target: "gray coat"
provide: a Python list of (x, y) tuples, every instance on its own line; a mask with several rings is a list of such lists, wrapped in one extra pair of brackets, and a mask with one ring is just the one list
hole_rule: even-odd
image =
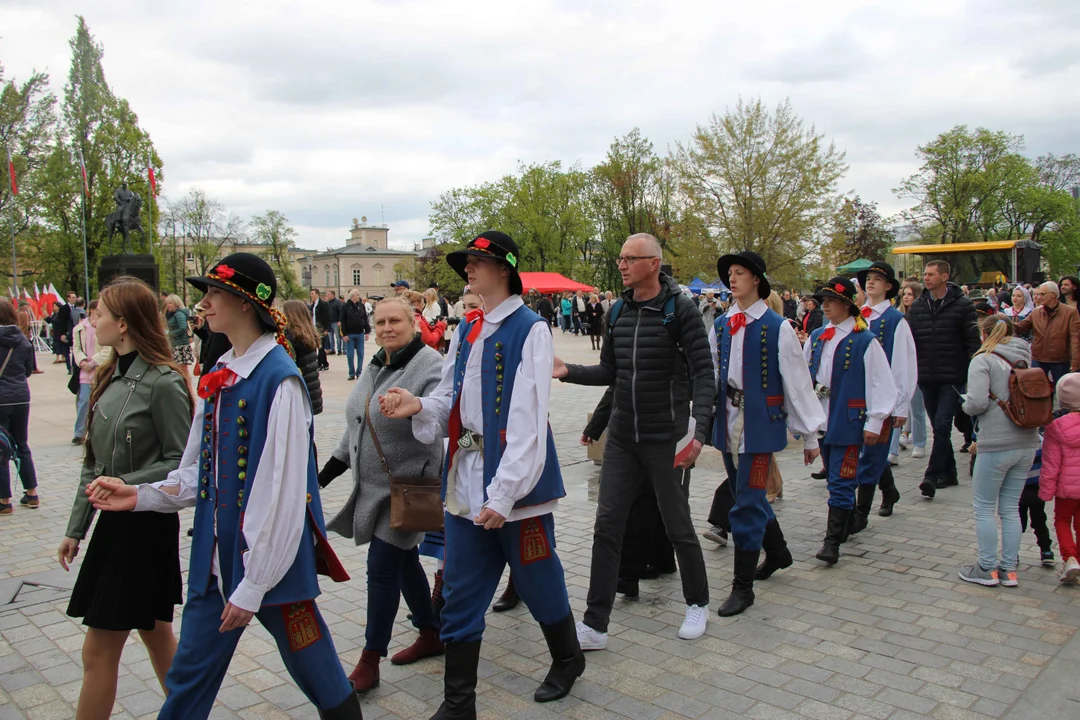
[(426, 445), (414, 439), (410, 419), (388, 419), (379, 412), (378, 397), (391, 387), (401, 387), (420, 397), (430, 394), (439, 384), (443, 359), (438, 352), (422, 344), (414, 356), (402, 367), (384, 367), (380, 361), (383, 353), (379, 352), (362, 374), (346, 404), (347, 428), (333, 456), (353, 469), (354, 488), (346, 504), (327, 526), (329, 530), (353, 539), (357, 545), (369, 543), (374, 536), (401, 549), (416, 547), (423, 539), (424, 533), (403, 533), (390, 529), (390, 494), (389, 479), (379, 460), (370, 432), (364, 423), (365, 405), (371, 399), (370, 419), (383, 449), (390, 471), (396, 476), (439, 476), (442, 466), (443, 444)]
[[(1002, 358), (987, 354), (978, 354), (971, 361), (968, 373), (967, 389), (962, 408), (964, 412), (972, 417), (976, 424), (978, 451), (995, 452), (1039, 447), (1039, 430), (1035, 428), (1022, 428), (1013, 423), (1005, 413), (989, 396), (991, 391), (1003, 401), (1008, 401), (1010, 368)], [(1031, 360), (1030, 346), (1021, 339), (1012, 337), (996, 346), (995, 351), (1012, 363), (1023, 361), (1030, 366)]]

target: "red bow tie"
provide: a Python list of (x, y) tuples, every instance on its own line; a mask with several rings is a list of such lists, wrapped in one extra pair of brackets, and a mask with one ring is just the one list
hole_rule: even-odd
[(833, 339), (836, 333), (836, 327), (829, 327), (823, 331), (819, 337), (820, 340), (824, 342)]
[(863, 318), (869, 319), (872, 313), (872, 307), (866, 306), (861, 309), (861, 314)]
[(747, 317), (745, 313), (738, 313), (729, 317), (728, 326), (732, 336), (747, 325)]
[(198, 396), (202, 399), (206, 399), (213, 395), (223, 387), (227, 386), (231, 380), (238, 375), (226, 367), (222, 367), (204, 375), (200, 379), (198, 385)]
[(466, 338), (466, 342), (473, 343), (478, 338), (483, 324), (484, 312), (482, 308), (477, 308), (466, 313), (465, 320), (473, 324)]

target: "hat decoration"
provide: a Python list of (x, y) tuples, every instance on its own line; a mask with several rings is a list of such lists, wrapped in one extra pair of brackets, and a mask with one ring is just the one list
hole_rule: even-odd
[(858, 312), (857, 293), (855, 285), (852, 281), (842, 277), (833, 277), (814, 295), (814, 299), (821, 305), (824, 298), (830, 297), (846, 302), (854, 312), (855, 323), (853, 332), (861, 332), (869, 328), (864, 317)]
[[(266, 313), (276, 326), (275, 338), (277, 343), (283, 347), (294, 360), (296, 353), (284, 335), (284, 330), (287, 325), (287, 319), (283, 312), (267, 303), (273, 294), (273, 289), (267, 284), (238, 271), (232, 267), (222, 262), (210, 269), (206, 274), (205, 279), (214, 280), (227, 286), (241, 296), (249, 300)], [(250, 291), (232, 280), (238, 275), (250, 281), (255, 284), (254, 291)]]

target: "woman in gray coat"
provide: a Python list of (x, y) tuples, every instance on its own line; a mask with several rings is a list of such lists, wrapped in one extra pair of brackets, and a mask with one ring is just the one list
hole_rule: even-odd
[(403, 387), (421, 397), (435, 389), (441, 377), (442, 356), (419, 339), (412, 307), (398, 297), (380, 301), (374, 311), (374, 328), (379, 350), (353, 390), (346, 404), (347, 428), (336, 450), (318, 476), (322, 487), (351, 467), (355, 486), (348, 501), (327, 527), (359, 545), (369, 543), (367, 566), (368, 605), (365, 649), (350, 678), (357, 692), (364, 692), (379, 685), (379, 661), (387, 655), (400, 597), (404, 597), (420, 635), (415, 644), (391, 657), (392, 664), (401, 665), (444, 653), (437, 620), (432, 607), (430, 587), (416, 549), (425, 534), (397, 532), (390, 527), (390, 483), (366, 423), (370, 421), (386, 456), (387, 469), (396, 476), (437, 477), (441, 472), (443, 444), (427, 445), (414, 439), (410, 420), (388, 419), (379, 411), (378, 396), (392, 387)]

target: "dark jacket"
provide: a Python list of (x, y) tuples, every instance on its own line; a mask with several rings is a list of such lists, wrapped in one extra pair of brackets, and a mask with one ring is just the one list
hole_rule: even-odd
[(349, 300), (342, 304), (340, 331), (342, 335), (347, 335), (368, 334), (371, 332), (370, 323), (365, 306), (363, 302), (354, 303), (353, 301)]
[(544, 296), (538, 302), (535, 311), (542, 317), (549, 321), (555, 313), (551, 300)]
[(30, 400), (30, 392), (27, 380), (34, 370), (34, 352), (30, 342), (16, 325), (0, 326), (0, 364), (10, 357), (0, 379), (0, 405), (15, 405), (28, 404)]
[(55, 305), (53, 313), (45, 318), (51, 327), (54, 340), (59, 340), (62, 335), (66, 337), (65, 343), (70, 345), (72, 332), (75, 326), (80, 322), (76, 307), (63, 303), (59, 303)]
[(946, 293), (936, 311), (932, 306), (932, 294), (928, 289), (913, 302), (906, 317), (911, 329), (916, 346), (918, 366), (918, 380), (919, 384), (934, 385), (954, 384), (961, 387), (966, 383), (970, 360), (981, 344), (975, 308), (957, 285), (948, 282)]
[(314, 322), (320, 334), (329, 330), (330, 321), (330, 309), (328, 303), (320, 298), (317, 305), (314, 303), (308, 306), (310, 310), (314, 309)]
[(318, 354), (317, 349), (306, 346), (287, 332), (286, 336), (293, 347), (297, 366), (301, 373), (308, 391), (311, 403), (313, 416), (321, 413), (323, 406), (321, 383), (318, 368)]
[(205, 374), (211, 371), (222, 355), (232, 347), (227, 335), (210, 330), (205, 321), (201, 327), (197, 326), (192, 332), (201, 340), (199, 359), (201, 374)]
[(814, 310), (806, 313), (803, 318), (801, 326), (804, 332), (808, 335), (823, 325), (823, 311), (819, 308), (815, 308)]
[(798, 303), (794, 298), (790, 298), (783, 301), (783, 313), (784, 317), (790, 320), (797, 320), (797, 315)]
[(335, 297), (333, 300), (326, 301), (329, 313), (329, 323), (341, 322), (343, 306), (343, 304), (341, 300)]
[[(715, 386), (712, 361), (705, 327), (695, 303), (683, 295), (677, 283), (661, 272), (661, 291), (655, 298), (640, 303), (633, 301), (633, 289), (628, 289), (622, 293), (623, 303), (614, 327), (604, 334), (599, 366), (568, 365), (569, 372), (564, 382), (587, 385), (615, 385), (609, 432), (629, 442), (673, 442), (685, 435), (691, 408), (696, 421), (696, 439), (704, 443), (709, 433)], [(663, 322), (663, 306), (668, 297), (675, 295), (675, 320), (682, 339), (677, 347)], [(693, 395), (691, 399), (690, 376), (693, 376)]]

